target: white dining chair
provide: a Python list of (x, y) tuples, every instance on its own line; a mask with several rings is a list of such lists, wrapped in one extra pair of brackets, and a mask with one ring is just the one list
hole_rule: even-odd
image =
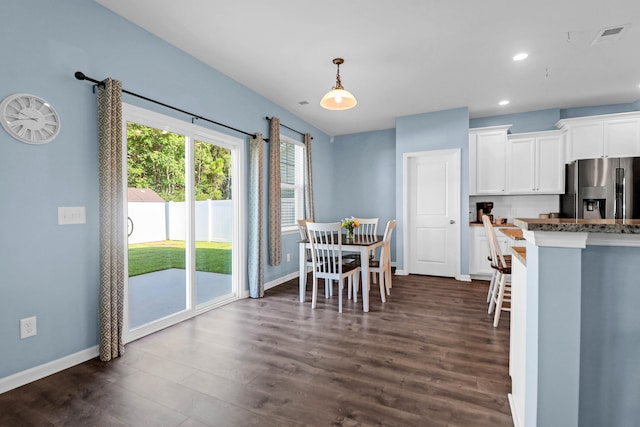
[(349, 288), (357, 288), (359, 280), (360, 271), (360, 267), (354, 263), (345, 263), (342, 258), (341, 229), (341, 223), (321, 223), (307, 222), (306, 225), (308, 238), (311, 246), (311, 250), (313, 269), (312, 308), (315, 309), (317, 304), (317, 279), (325, 279), (325, 290), (326, 288), (326, 283), (335, 280), (338, 282), (339, 312), (342, 313), (342, 304), (344, 284), (344, 280), (347, 279)]
[(392, 235), (396, 225), (396, 220), (391, 220), (387, 222), (384, 234), (383, 241), (383, 245), (381, 246), (380, 257), (378, 260), (373, 259), (369, 261), (369, 270), (372, 274), (375, 284), (375, 276), (377, 273), (380, 290), (380, 293), (382, 302), (386, 302), (386, 295), (390, 295), (390, 289), (392, 285), (391, 256), (391, 248), (390, 243)]
[[(386, 295), (390, 295), (390, 289), (392, 286), (391, 255), (390, 257), (391, 250), (390, 243), (392, 235), (396, 225), (396, 220), (391, 220), (387, 222), (383, 238), (383, 243), (381, 247), (380, 256), (378, 259), (372, 258), (369, 259), (369, 270), (371, 274), (373, 283), (379, 283), (380, 293), (382, 302), (386, 302)], [(353, 295), (354, 301), (357, 302), (357, 293), (360, 289), (355, 285)], [(360, 266), (360, 259), (353, 261)]]
[(493, 287), (488, 312), (490, 315), (495, 309), (493, 326), (497, 327), (499, 323), (500, 317), (502, 311), (510, 311), (510, 300), (511, 290), (510, 283), (511, 267), (511, 263), (507, 262), (507, 258), (503, 255), (496, 237), (495, 231), (488, 216), (483, 216), (483, 224), (487, 233), (487, 237), (489, 241), (491, 257), (492, 261), (491, 266), (497, 273), (496, 281)]
[[(302, 219), (297, 221), (299, 228), (300, 236), (302, 240), (307, 240), (308, 236), (306, 226), (307, 222), (313, 222), (313, 218)], [(330, 285), (331, 281), (325, 279), (325, 297), (327, 298), (333, 295), (333, 289)], [(313, 264), (311, 256), (311, 251), (312, 250), (308, 249), (305, 251), (306, 255), (306, 266), (313, 268)], [(351, 291), (349, 289), (349, 294)]]
[[(362, 238), (373, 237), (377, 236), (377, 232), (378, 228), (379, 218), (352, 218), (358, 222), (359, 226), (354, 228), (354, 236), (359, 236)], [(344, 257), (359, 263), (360, 253), (347, 253)], [(371, 250), (370, 254), (370, 258), (375, 257), (375, 252)]]

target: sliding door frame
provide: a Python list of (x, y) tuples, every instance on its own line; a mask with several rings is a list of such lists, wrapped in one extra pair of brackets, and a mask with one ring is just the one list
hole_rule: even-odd
[[(125, 276), (124, 322), (123, 341), (127, 343), (150, 334), (246, 296), (244, 288), (246, 273), (246, 237), (245, 182), (245, 139), (238, 138), (149, 110), (129, 104), (123, 103), (123, 194), (127, 194), (128, 180), (127, 145), (127, 122), (132, 122), (185, 136), (186, 161), (185, 166), (185, 193), (187, 229), (186, 254), (187, 296), (188, 300), (187, 309), (132, 330), (129, 326), (129, 288), (128, 272)], [(193, 185), (194, 153), (195, 140), (216, 145), (230, 150), (232, 158), (232, 197), (234, 216), (232, 235), (232, 266), (233, 296), (208, 304), (196, 305), (195, 258), (195, 197)], [(127, 225), (127, 201), (125, 197), (122, 222)], [(124, 241), (128, 247), (127, 227), (124, 227)], [(125, 273), (128, 271), (128, 257), (125, 257)]]

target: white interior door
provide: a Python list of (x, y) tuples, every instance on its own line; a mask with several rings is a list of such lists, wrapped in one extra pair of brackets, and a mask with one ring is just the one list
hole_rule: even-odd
[(408, 269), (408, 273), (449, 277), (455, 277), (459, 268), (459, 244), (460, 154), (459, 150), (443, 150), (405, 155), (406, 159), (405, 164), (407, 181), (405, 205), (407, 224), (405, 231), (405, 258)]

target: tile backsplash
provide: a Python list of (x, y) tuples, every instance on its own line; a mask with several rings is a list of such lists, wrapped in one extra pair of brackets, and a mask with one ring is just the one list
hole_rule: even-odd
[(559, 195), (523, 195), (521, 196), (470, 196), (469, 201), (469, 208), (472, 217), (475, 215), (477, 202), (493, 202), (494, 206), (492, 212), (494, 218), (507, 218), (508, 222), (512, 222), (514, 218), (537, 218), (540, 213), (544, 213), (559, 212)]

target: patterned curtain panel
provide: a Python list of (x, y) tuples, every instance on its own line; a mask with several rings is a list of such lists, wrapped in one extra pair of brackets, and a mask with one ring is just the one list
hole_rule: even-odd
[(256, 138), (250, 138), (249, 159), (248, 235), (248, 270), (249, 292), (251, 298), (260, 298), (264, 296), (264, 263), (262, 247), (263, 239), (263, 140), (262, 134), (256, 134)]
[(313, 181), (312, 177), (311, 144), (312, 136), (307, 132), (304, 136), (304, 141), (306, 157), (306, 189), (305, 202), (306, 218), (315, 219), (314, 209), (313, 196), (313, 191), (312, 187)]
[(100, 359), (106, 362), (125, 353), (122, 339), (123, 329), (124, 269), (124, 239), (122, 173), (122, 117), (121, 82), (107, 78), (98, 87), (98, 140), (99, 144), (100, 232), (101, 279), (100, 288)]
[(281, 265), (281, 180), (280, 149), (280, 123), (278, 118), (272, 117), (270, 123), (269, 152), (270, 159), (269, 192), (269, 261), (270, 265)]

